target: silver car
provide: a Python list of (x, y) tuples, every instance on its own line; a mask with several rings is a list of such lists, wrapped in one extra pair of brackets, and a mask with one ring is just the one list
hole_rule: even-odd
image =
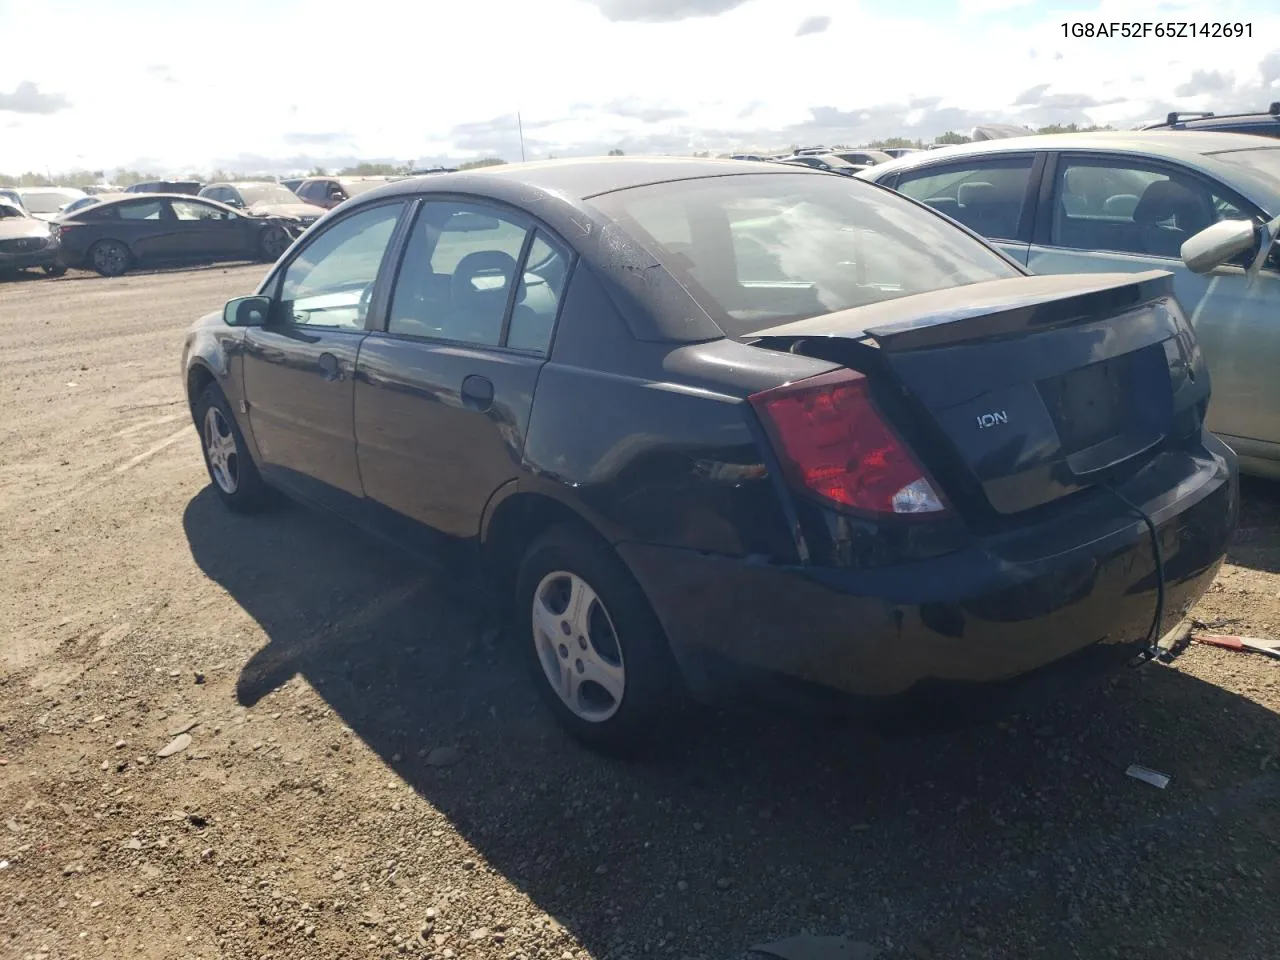
[[(1178, 131), (1069, 134), (994, 140), (913, 155), (865, 170), (858, 176), (886, 185), (931, 206), (978, 233), (1033, 272), (1043, 274), (1163, 270), (1174, 273), (1176, 296), (1194, 325), (1209, 365), (1214, 393), (1207, 424), (1239, 453), (1242, 471), (1280, 479), (1280, 248), (1273, 243), (1280, 206), (1280, 142), (1241, 134)], [(1209, 248), (1229, 258), (1217, 266)], [(1201, 231), (1230, 220), (1206, 235)]]

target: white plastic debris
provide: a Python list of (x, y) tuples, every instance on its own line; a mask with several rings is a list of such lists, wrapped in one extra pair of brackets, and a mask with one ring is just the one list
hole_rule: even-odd
[(1171, 780), (1170, 776), (1136, 764), (1131, 764), (1126, 771), (1127, 776), (1150, 784), (1160, 789), (1165, 789)]

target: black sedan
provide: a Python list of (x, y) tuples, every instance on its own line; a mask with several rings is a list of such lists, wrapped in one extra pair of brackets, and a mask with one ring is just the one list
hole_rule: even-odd
[(58, 276), (67, 271), (60, 259), (60, 243), (59, 228), (47, 221), (33, 217), (23, 209), (0, 198), (0, 277), (29, 268), (42, 268), (47, 275)]
[(134, 267), (170, 263), (254, 260), (274, 261), (287, 249), (299, 228), (290, 220), (244, 215), (220, 203), (183, 195), (143, 195), (94, 204), (59, 218), (64, 264), (92, 269), (104, 276), (116, 276)]
[(272, 487), (328, 508), (490, 588), (510, 612), (512, 655), (524, 658), (557, 718), (578, 738), (603, 749), (628, 749), (669, 728), (686, 691), (705, 699), (747, 686), (877, 709), (949, 691), (1028, 690), (1028, 678), (1092, 672), (1150, 650), (1211, 583), (1238, 513), (1234, 454), (1202, 428), (1210, 388), (1196, 340), (1164, 274), (1035, 277), (930, 208), (871, 184), (765, 162), (624, 158), (536, 163), (392, 183), (352, 200), (301, 238), (252, 296), (236, 299), (192, 327), (182, 351), (187, 393), (215, 491), (231, 510), (265, 507)]

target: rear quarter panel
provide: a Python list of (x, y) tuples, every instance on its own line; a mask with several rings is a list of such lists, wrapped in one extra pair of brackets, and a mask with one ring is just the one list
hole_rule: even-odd
[(765, 452), (745, 399), (749, 392), (829, 368), (829, 364), (758, 349), (728, 340), (682, 345), (636, 341), (588, 266), (580, 263), (566, 297), (551, 358), (539, 379), (525, 446), (527, 473), (520, 486), (567, 502), (613, 543), (628, 541), (667, 545), (733, 556), (762, 555), (791, 561), (797, 552), (777, 485), (767, 469)]

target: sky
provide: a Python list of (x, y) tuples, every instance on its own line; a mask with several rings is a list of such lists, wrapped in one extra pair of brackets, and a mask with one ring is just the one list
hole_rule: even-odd
[[(599, 154), (616, 147), (630, 153), (723, 152), (864, 141), (895, 135), (924, 138), (985, 123), (1106, 123), (1125, 128), (1174, 110), (1262, 109), (1280, 97), (1280, 4), (1273, 0), (636, 0), (304, 0), (221, 0), (216, 6), (163, 0), (0, 0), (0, 172), (128, 168), (163, 174), (224, 169), (242, 173), (282, 173), (370, 160), (430, 164), (494, 156), (521, 159), (520, 116), (526, 158)], [(1063, 21), (1227, 21), (1251, 24), (1252, 38), (1094, 39), (1063, 37)]]

